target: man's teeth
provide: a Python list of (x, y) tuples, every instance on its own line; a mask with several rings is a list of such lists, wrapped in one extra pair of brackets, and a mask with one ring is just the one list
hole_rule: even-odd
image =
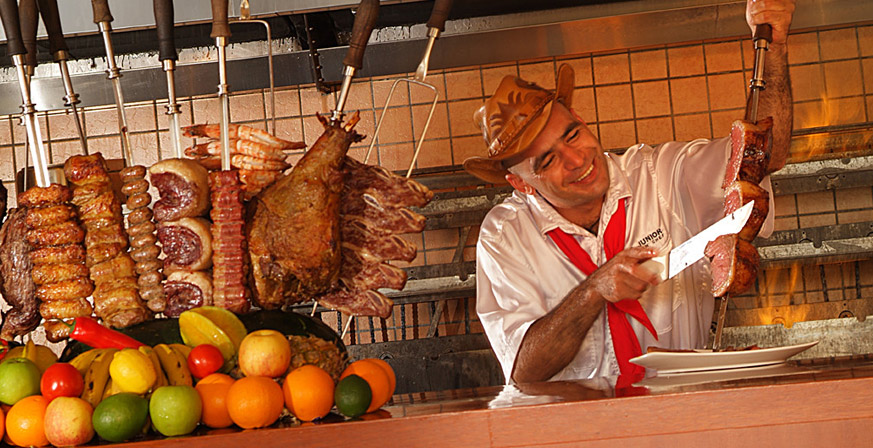
[(582, 180), (588, 176), (593, 170), (593, 163), (590, 167), (575, 180), (572, 182), (578, 182)]

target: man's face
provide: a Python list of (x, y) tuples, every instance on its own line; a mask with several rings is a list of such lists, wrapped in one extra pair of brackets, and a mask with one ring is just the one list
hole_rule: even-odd
[[(554, 206), (558, 212), (569, 209), (594, 205), (598, 206), (605, 195), (609, 184), (608, 171), (605, 157), (600, 143), (583, 122), (579, 120), (565, 107), (559, 103), (555, 103), (546, 125), (529, 147), (529, 157), (512, 168), (511, 172), (522, 182), (518, 185), (532, 187)], [(524, 190), (510, 180), (517, 189)]]

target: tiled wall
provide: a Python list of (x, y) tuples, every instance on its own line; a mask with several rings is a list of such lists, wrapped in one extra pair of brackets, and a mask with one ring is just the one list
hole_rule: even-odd
[[(744, 99), (753, 59), (750, 39), (744, 38), (615, 51), (607, 54), (589, 54), (431, 72), (427, 79), (440, 95), (416, 168), (457, 166), (468, 156), (485, 154), (480, 133), (470, 117), (505, 75), (517, 75), (552, 89), (557, 65), (568, 62), (576, 69), (575, 109), (590, 125), (607, 149), (621, 149), (639, 142), (650, 143), (727, 135), (730, 123), (743, 115)], [(789, 54), (794, 90), (795, 131), (873, 122), (873, 26), (859, 25), (835, 29), (801, 30), (789, 37)], [(759, 318), (777, 302), (783, 304), (787, 285), (803, 285), (804, 294), (787, 294), (792, 305), (871, 298), (870, 261), (819, 266), (807, 266), (762, 272), (756, 295), (732, 304), (734, 310), (758, 310)], [(784, 229), (873, 220), (873, 194), (870, 187), (778, 197), (776, 201), (777, 229)], [(407, 169), (412, 158), (413, 143), (419, 139), (432, 96), (431, 90), (401, 82), (393, 97), (371, 161), (393, 170)], [(276, 135), (312, 144), (323, 130), (314, 115), (331, 110), (335, 96), (320, 94), (312, 85), (281, 89), (276, 92)], [(171, 155), (163, 103), (156, 101), (128, 106), (128, 116), (137, 163), (148, 164)], [(366, 342), (421, 337), (434, 309), (433, 303), (398, 307), (389, 322), (369, 319), (356, 320), (357, 341)], [(355, 80), (345, 110), (362, 112), (358, 131), (372, 137), (377, 116), (396, 77)], [(90, 151), (102, 151), (108, 159), (121, 156), (114, 107), (85, 109), (84, 118)], [(24, 131), (13, 116), (0, 120), (0, 179), (8, 186), (24, 159)], [(421, 253), (412, 265), (450, 263), (461, 232), (457, 229), (431, 231), (411, 238)], [(62, 113), (40, 114), (44, 129), (48, 129), (52, 162), (59, 162), (80, 151), (71, 119)], [(231, 99), (232, 121), (266, 129), (268, 125), (269, 97), (264, 91), (237, 93)], [(442, 335), (482, 331), (475, 319), (475, 300), (465, 299), (448, 302), (439, 331)], [(218, 122), (219, 110), (216, 98), (190, 98), (183, 100), (181, 124)], [(840, 298), (820, 292), (823, 281), (830, 287), (838, 283), (848, 291)], [(466, 240), (465, 261), (474, 259), (475, 229)], [(351, 155), (362, 159), (372, 138), (368, 138), (351, 149)], [(762, 323), (745, 316), (735, 311), (732, 324)], [(813, 156), (801, 146), (791, 157), (794, 162)], [(324, 318), (332, 324), (336, 316)]]

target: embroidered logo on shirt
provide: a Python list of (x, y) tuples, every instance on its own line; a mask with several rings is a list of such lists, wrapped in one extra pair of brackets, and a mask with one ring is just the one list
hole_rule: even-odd
[(649, 247), (656, 243), (664, 238), (664, 234), (663, 230), (659, 226), (659, 228), (638, 241), (637, 246), (645, 246)]

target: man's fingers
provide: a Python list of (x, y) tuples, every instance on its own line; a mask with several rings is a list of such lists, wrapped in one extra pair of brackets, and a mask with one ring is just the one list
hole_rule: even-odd
[(620, 254), (627, 257), (640, 261), (649, 259), (654, 257), (658, 255), (657, 251), (651, 248), (643, 246), (637, 246), (639, 247), (634, 247), (623, 250)]

